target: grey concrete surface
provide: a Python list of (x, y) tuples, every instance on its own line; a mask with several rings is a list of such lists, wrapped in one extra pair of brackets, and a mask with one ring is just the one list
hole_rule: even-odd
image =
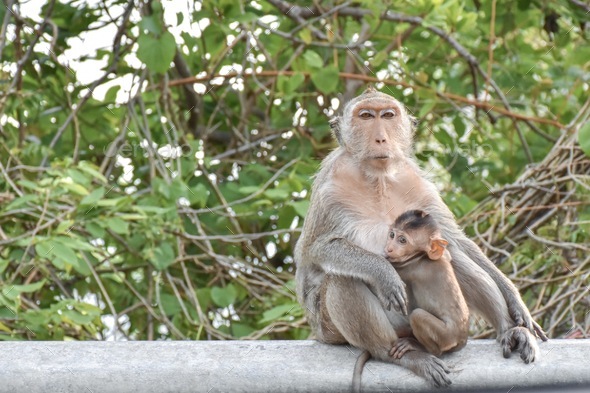
[[(144, 393), (157, 392), (338, 392), (350, 390), (353, 367), (359, 351), (347, 346), (331, 346), (312, 341), (212, 341), (206, 342), (174, 341), (153, 342), (0, 342), (0, 392), (140, 392)], [(577, 385), (573, 391), (590, 391), (590, 340), (552, 340), (540, 344), (541, 358), (529, 365), (524, 364), (517, 355), (504, 360), (499, 344), (491, 340), (472, 340), (462, 351), (442, 357), (451, 369), (452, 390), (484, 388), (498, 388), (498, 392), (515, 392), (527, 387), (540, 391), (543, 385), (552, 391), (562, 384)], [(391, 364), (370, 361), (364, 371), (362, 380), (363, 392), (430, 391), (429, 384), (408, 371)]]

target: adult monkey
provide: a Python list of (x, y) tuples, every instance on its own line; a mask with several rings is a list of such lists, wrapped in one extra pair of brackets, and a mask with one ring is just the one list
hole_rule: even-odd
[(297, 290), (299, 300), (304, 307), (312, 329), (320, 341), (335, 344), (348, 343), (368, 351), (375, 358), (401, 365), (430, 380), (436, 385), (448, 385), (447, 366), (432, 355), (419, 351), (408, 352), (400, 359), (391, 358), (388, 353), (399, 336), (396, 332), (407, 328), (407, 298), (404, 284), (390, 263), (382, 256), (390, 224), (403, 212), (416, 209), (425, 210), (440, 224), (442, 236), (449, 241), (448, 249), (451, 254), (453, 268), (470, 310), (483, 316), (497, 331), (505, 357), (516, 351), (526, 363), (533, 361), (538, 351), (534, 334), (543, 340), (547, 338), (541, 327), (533, 321), (516, 288), (461, 230), (433, 184), (427, 180), (412, 156), (413, 121), (399, 102), (390, 96), (370, 88), (344, 106), (343, 116), (330, 123), (340, 146), (324, 159), (313, 185), (309, 210), (295, 251)]

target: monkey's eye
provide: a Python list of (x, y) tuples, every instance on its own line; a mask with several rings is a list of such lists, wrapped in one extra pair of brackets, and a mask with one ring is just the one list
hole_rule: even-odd
[(395, 238), (395, 233), (396, 232), (392, 231), (390, 233), (390, 238), (393, 239)]
[(358, 116), (362, 119), (369, 119), (374, 117), (373, 113), (369, 110), (365, 109), (363, 109), (359, 111), (359, 115)]
[(382, 112), (382, 117), (385, 118), (392, 118), (396, 116), (396, 112), (392, 109), (387, 109)]
[(399, 236), (398, 238), (398, 242), (401, 244), (405, 244), (407, 243), (407, 239), (403, 236)]

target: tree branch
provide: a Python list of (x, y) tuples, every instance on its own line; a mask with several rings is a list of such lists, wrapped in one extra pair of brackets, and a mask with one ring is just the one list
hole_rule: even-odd
[[(527, 122), (533, 122), (551, 125), (562, 130), (566, 126), (555, 120), (520, 114), (504, 108), (498, 107), (491, 103), (474, 100), (469, 99), (460, 95), (449, 93), (434, 91), (443, 97), (469, 105), (486, 110), (494, 111), (498, 113), (517, 120), (521, 120)], [(201, 77), (192, 77), (169, 81), (168, 87), (178, 86), (189, 84), (206, 82), (215, 78), (225, 78), (226, 80), (235, 77), (276, 77), (281, 75), (290, 76), (297, 74), (302, 74), (306, 77), (310, 77), (311, 72), (280, 71), (276, 70), (266, 70), (254, 73), (239, 73), (235, 72), (224, 74), (214, 74)], [(427, 89), (427, 88), (401, 81), (391, 80), (382, 80), (376, 77), (365, 75), (340, 72), (339, 77), (345, 79), (361, 80), (366, 82), (375, 83), (381, 83), (388, 85), (407, 87), (414, 89)]]

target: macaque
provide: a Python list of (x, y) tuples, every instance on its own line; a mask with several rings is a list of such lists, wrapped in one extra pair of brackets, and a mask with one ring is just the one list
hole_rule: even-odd
[(449, 385), (448, 369), (442, 360), (423, 350), (408, 351), (399, 359), (389, 354), (399, 337), (396, 331), (408, 325), (406, 286), (392, 265), (383, 255), (390, 223), (407, 210), (421, 209), (428, 212), (439, 225), (441, 237), (448, 241), (447, 249), (450, 254), (455, 275), (470, 311), (480, 314), (495, 327), (505, 356), (516, 350), (526, 363), (533, 361), (538, 351), (534, 334), (544, 340), (548, 339), (542, 329), (532, 318), (513, 283), (487, 258), (475, 243), (466, 237), (436, 189), (421, 170), (412, 155), (413, 121), (402, 104), (390, 96), (370, 88), (344, 106), (343, 114), (329, 123), (340, 146), (324, 159), (313, 184), (309, 209), (294, 252), (298, 298), (304, 309), (313, 332), (319, 341), (335, 344), (349, 344), (368, 351), (373, 358), (406, 367), (437, 386)]
[[(386, 257), (393, 265), (404, 282), (410, 299), (410, 314), (409, 319), (412, 335), (429, 353), (438, 356), (446, 352), (458, 350), (466, 345), (469, 325), (469, 312), (451, 265), (451, 256), (447, 249), (448, 241), (441, 237), (440, 231), (432, 217), (422, 210), (413, 210), (400, 215), (391, 227), (385, 250)], [(400, 358), (409, 350), (417, 350), (416, 341), (409, 336), (397, 340), (390, 352), (394, 358)]]
[[(420, 210), (411, 210), (399, 216), (389, 230), (388, 238), (385, 250), (385, 256), (393, 265), (405, 284), (409, 298), (409, 329), (396, 329), (398, 338), (389, 353), (394, 359), (401, 359), (405, 353), (425, 348), (429, 353), (438, 356), (445, 352), (455, 351), (464, 347), (467, 341), (469, 322), (469, 312), (458, 283), (452, 270), (450, 253), (446, 249), (448, 242), (441, 237), (440, 231), (431, 216)], [(370, 357), (369, 351), (363, 351), (357, 360), (353, 375), (353, 392), (360, 392), (360, 381), (363, 367)]]

